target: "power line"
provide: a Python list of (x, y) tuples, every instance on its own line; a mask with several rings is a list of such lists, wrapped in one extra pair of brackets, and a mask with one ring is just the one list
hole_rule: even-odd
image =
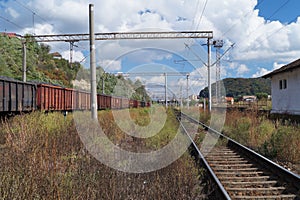
[(189, 49), (198, 59), (199, 57), (199, 59), (202, 63), (203, 65), (207, 67), (207, 65), (203, 60), (203, 59), (196, 54), (189, 46), (189, 45), (185, 43), (185, 47)]
[(58, 29), (56, 25), (52, 23), (49, 23), (51, 22), (40, 15), (35, 11), (29, 7), (25, 5), (17, 0), (14, 0), (15, 2), (25, 9), (32, 13), (33, 17), (33, 26), (34, 24), (34, 16), (37, 16), (45, 22), (50, 24), (55, 27), (57, 28), (55, 29), (59, 30), (57, 31), (63, 33), (63, 31), (59, 29)]
[[(235, 23), (229, 28), (224, 32), (223, 31), (222, 37), (228, 33), (230, 31), (232, 31), (230, 30), (238, 24), (238, 22), (237, 22)], [(250, 11), (245, 14), (242, 18), (243, 19), (245, 19), (248, 14), (252, 13), (253, 10), (251, 9)], [(264, 2), (264, 0), (261, 1), (261, 2), (256, 5), (257, 6), (258, 6)]]
[[(263, 41), (267, 40), (269, 38), (276, 33), (283, 29), (287, 27), (287, 25), (294, 21), (294, 20), (298, 18), (298, 16), (297, 16), (289, 22), (273, 32), (265, 38), (261, 39), (262, 37), (265, 33), (263, 33), (253, 39), (251, 43), (247, 46), (250, 46), (254, 41), (258, 41), (259, 44), (258, 45), (256, 48), (260, 47), (262, 45)], [(265, 19), (268, 20), (269, 20), (274, 16), (286, 5), (291, 1), (289, 0), (287, 0), (276, 9), (270, 16)], [(255, 29), (246, 35), (250, 36), (253, 32), (257, 31), (257, 29), (263, 25), (265, 24), (263, 23), (259, 25), (258, 25)], [(228, 29), (223, 35), (227, 34), (233, 27), (237, 25), (237, 23), (236, 23)], [(238, 46), (236, 45), (240, 44), (241, 40), (236, 42), (233, 44), (237, 44), (234, 46)], [(256, 6), (258, 6), (265, 0), (263, 0)], [(243, 17), (246, 17), (249, 13), (248, 13)], [(249, 50), (245, 51), (248, 52), (249, 52)], [(240, 50), (241, 51), (244, 49)]]
[[(268, 16), (266, 20), (270, 20), (271, 18), (272, 17), (277, 13), (288, 3), (289, 3), (290, 0), (285, 1), (279, 8), (277, 8), (269, 17)], [(253, 33), (257, 31), (263, 24), (264, 26), (264, 23), (261, 23), (260, 25), (256, 27), (253, 31), (252, 31), (247, 35), (249, 36)], [(259, 37), (253, 38), (255, 39), (259, 38), (265, 33), (263, 33), (258, 36)], [(239, 42), (240, 41), (236, 42), (239, 43)]]
[(195, 18), (196, 18), (199, 5), (200, 1), (201, 0), (198, 0), (197, 3), (196, 8), (195, 6), (196, 9), (195, 10), (194, 17), (192, 21), (192, 23), (190, 29), (191, 31), (195, 22)]
[(23, 29), (25, 28), (19, 25), (14, 22), (13, 22), (6, 18), (2, 16), (0, 16), (1, 19), (8, 22), (21, 29)]
[[(199, 20), (197, 25), (196, 25), (194, 30), (198, 30), (200, 24), (203, 16), (204, 12), (205, 11), (208, 0), (206, 0), (200, 16)], [(196, 20), (195, 19), (197, 15), (196, 14), (200, 4), (200, 0), (198, 0), (197, 3), (196, 10), (194, 15), (195, 17), (193, 19), (192, 24), (190, 29), (192, 29), (193, 26)], [(192, 41), (193, 41), (191, 38), (189, 41), (188, 39), (189, 45), (189, 46), (192, 45)]]
[[(261, 46), (263, 41), (265, 41), (270, 38), (270, 37), (276, 33), (277, 33), (288, 26), (289, 24), (296, 20), (299, 16), (296, 16), (296, 17), (289, 21), (289, 22), (278, 29), (274, 31), (269, 35), (260, 41), (259, 40), (259, 44), (256, 48), (256, 49)], [(264, 34), (262, 34), (257, 38), (259, 38)]]
[(206, 0), (202, 11), (200, 16), (199, 21), (197, 25), (195, 30), (198, 30), (200, 24), (205, 10), (206, 8), (206, 6), (208, 2), (208, 0)]
[(268, 19), (269, 19), (278, 13), (285, 5), (289, 3), (290, 0), (288, 0), (280, 6), (276, 11), (274, 11)]
[(48, 21), (36, 12), (27, 6), (16, 0), (13, 0), (22, 7), (29, 11), (34, 15), (38, 16), (40, 18), (44, 21), (46, 22)]
[[(45, 22), (52, 25), (54, 27), (56, 27), (57, 31), (63, 33), (63, 31), (59, 29), (52, 23), (40, 15), (35, 11), (29, 7), (25, 5), (17, 0), (14, 0), (15, 2), (25, 9), (32, 13), (32, 18), (33, 16), (32, 20), (33, 28), (33, 34), (35, 34), (35, 27), (34, 23), (35, 23), (34, 17), (37, 16)], [(73, 47), (74, 41), (71, 41), (70, 44), (70, 49), (69, 47), (70, 55), (70, 64), (72, 67), (72, 59)], [(65, 49), (58, 47), (57, 48), (61, 50), (65, 50)], [(81, 63), (83, 61), (82, 59)], [(77, 45), (76, 47), (78, 47)]]

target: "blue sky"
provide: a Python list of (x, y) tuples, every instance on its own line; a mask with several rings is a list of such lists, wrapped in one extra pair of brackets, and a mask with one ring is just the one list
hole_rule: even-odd
[(289, 23), (293, 21), (295, 22), (296, 20), (295, 16), (299, 16), (299, 8), (300, 4), (298, 0), (259, 0), (258, 3), (259, 5), (255, 7), (260, 10), (259, 11), (259, 15), (265, 18), (273, 21), (278, 20), (283, 23)]
[[(95, 32), (138, 31), (170, 31), (193, 30), (212, 30), (214, 34), (214, 40), (224, 40), (224, 46), (220, 49), (221, 54), (230, 49), (221, 61), (221, 78), (232, 77), (259, 77), (281, 66), (299, 58), (300, 52), (300, 20), (299, 16), (300, 0), (294, 0), (194, 0), (174, 0), (148, 1), (138, 0), (126, 1), (112, 0), (108, 1), (66, 0), (51, 0), (47, 1), (37, 0), (0, 0), (0, 31), (15, 32), (21, 34), (51, 34), (88, 33), (88, 4), (92, 2), (95, 6)], [(124, 72), (149, 69), (163, 72), (165, 70), (190, 72), (191, 76), (190, 91), (198, 91), (207, 85), (207, 67), (202, 63), (207, 61), (207, 47), (202, 45), (206, 40), (201, 39), (197, 40), (171, 40), (115, 41), (97, 42), (97, 64), (102, 66), (109, 72)], [(74, 60), (81, 61), (84, 66), (89, 67), (89, 47), (87, 42), (79, 42), (73, 53)], [(69, 43), (49, 43), (53, 51), (59, 51), (67, 60), (69, 57)], [(176, 90), (186, 84), (186, 77), (174, 77), (169, 79), (168, 84)], [(145, 83), (154, 81), (160, 84), (164, 81), (163, 77), (137, 77)], [(216, 69), (214, 65), (211, 69), (212, 83), (216, 76)], [(212, 48), (211, 63), (215, 61), (215, 48)], [(189, 62), (177, 62), (184, 59)], [(158, 65), (162, 69), (157, 69)], [(234, 44), (233, 48), (229, 47)]]

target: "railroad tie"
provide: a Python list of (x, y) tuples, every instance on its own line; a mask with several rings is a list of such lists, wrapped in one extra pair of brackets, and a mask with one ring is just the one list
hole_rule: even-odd
[(263, 171), (256, 166), (241, 155), (227, 147), (217, 147), (206, 153), (205, 158), (227, 191), (230, 196), (234, 199), (293, 199), (297, 196), (288, 194), (284, 194), (286, 187), (278, 186), (278, 182), (274, 180)]

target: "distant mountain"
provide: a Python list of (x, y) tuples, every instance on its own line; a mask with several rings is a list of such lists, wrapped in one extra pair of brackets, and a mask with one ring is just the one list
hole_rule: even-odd
[[(224, 88), (221, 90), (221, 94), (225, 96), (235, 97), (235, 98), (240, 96), (247, 95), (255, 95), (259, 93), (264, 93), (271, 94), (271, 81), (270, 79), (258, 78), (226, 78), (221, 81), (221, 88)], [(204, 89), (200, 91), (200, 97), (208, 97), (208, 89), (206, 86)], [(211, 87), (212, 87), (212, 95), (214, 95), (216, 90), (216, 86), (214, 82)]]

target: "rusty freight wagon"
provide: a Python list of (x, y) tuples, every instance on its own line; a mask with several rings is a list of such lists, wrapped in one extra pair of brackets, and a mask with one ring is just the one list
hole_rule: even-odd
[(109, 109), (111, 108), (111, 103), (112, 103), (111, 101), (112, 97), (107, 95), (99, 94), (97, 96), (97, 100), (98, 110)]
[(64, 111), (65, 109), (65, 88), (59, 86), (44, 84), (38, 84), (37, 87), (37, 107), (39, 110), (46, 111)]
[(0, 77), (0, 112), (23, 112), (36, 110), (36, 85), (32, 83), (26, 83), (12, 79), (3, 77)]

